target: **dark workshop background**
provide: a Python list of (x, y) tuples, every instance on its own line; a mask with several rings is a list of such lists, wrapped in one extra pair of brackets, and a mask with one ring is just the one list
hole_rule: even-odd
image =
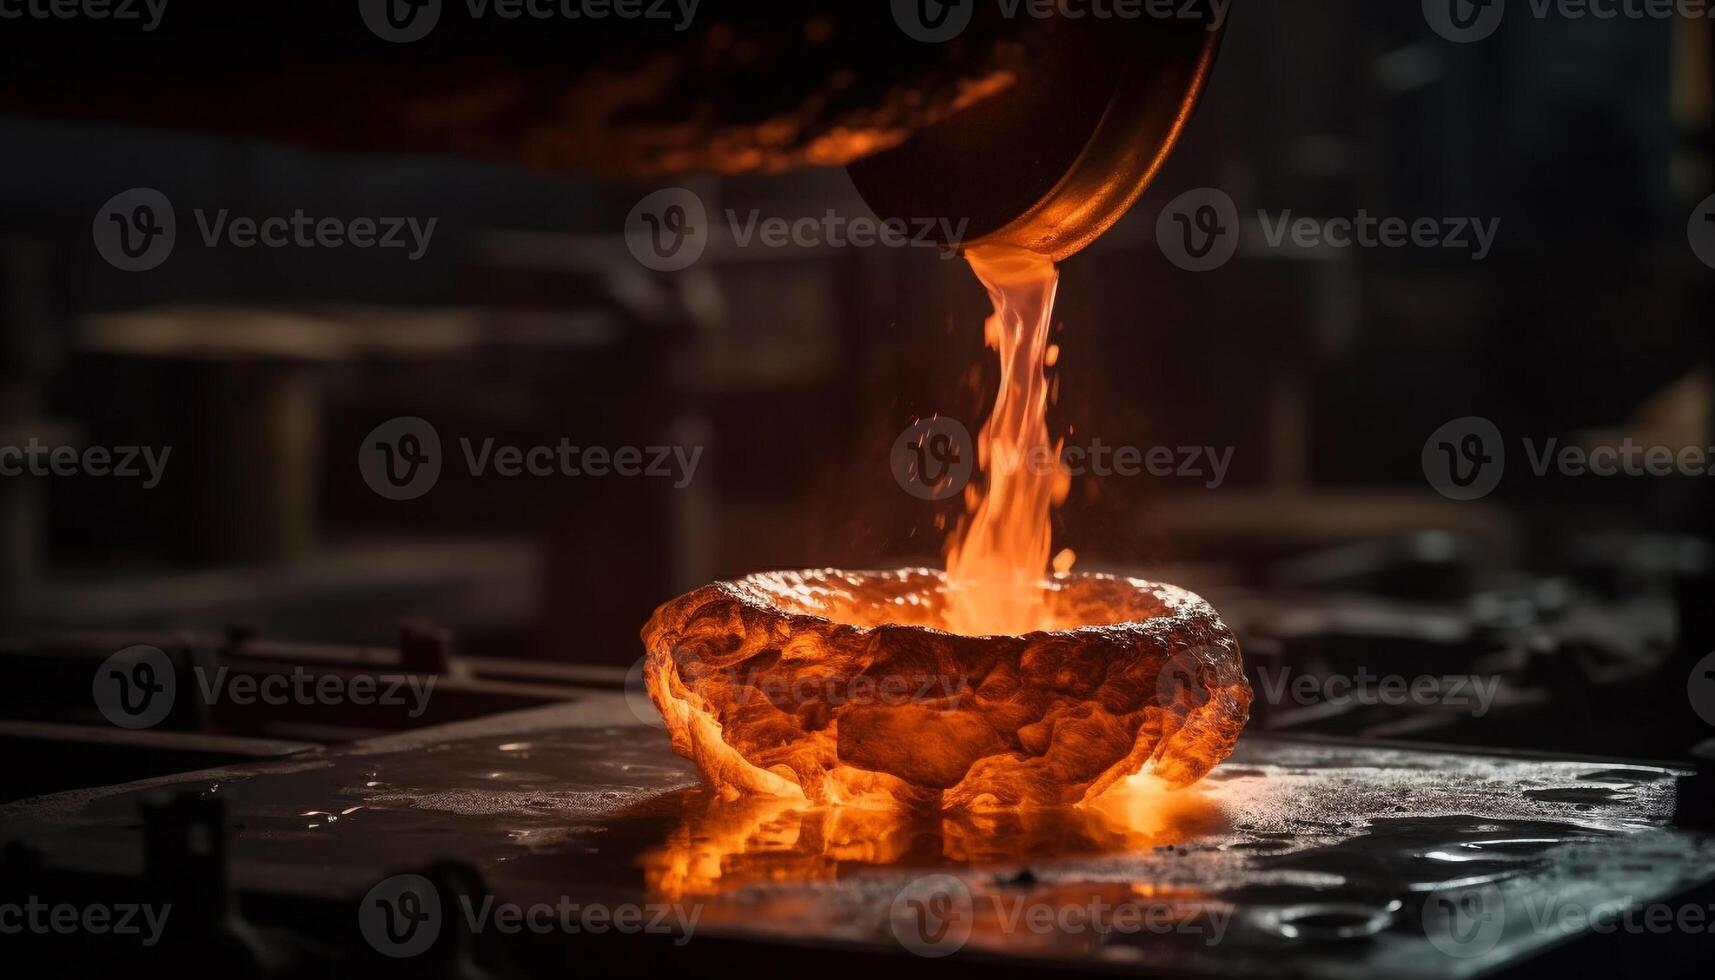
[[(431, 619), (474, 655), (623, 667), (640, 656), (637, 631), (655, 604), (703, 582), (765, 568), (934, 562), (956, 502), (924, 504), (896, 486), (887, 455), (898, 432), (931, 412), (980, 422), (996, 380), (980, 331), (987, 303), (966, 266), (918, 248), (724, 249), (678, 275), (649, 272), (629, 257), (619, 230), (649, 184), (605, 184), (456, 159), (309, 152), (230, 138), (0, 115), (0, 431), (88, 445), (172, 445), (166, 479), (151, 492), (119, 479), (0, 482), (0, 599), (10, 636), (50, 631), (193, 630), (332, 644), (390, 644), (402, 621)], [(1512, 441), (1625, 432), (1656, 445), (1712, 446), (1711, 272), (1686, 245), (1687, 216), (1712, 191), (1710, 41), (1706, 22), (1514, 20), (1484, 44), (1451, 45), (1428, 30), (1417, 4), (1333, 0), (1238, 9), (1208, 95), (1180, 150), (1131, 216), (1062, 269), (1055, 430), (1116, 445), (1233, 446), (1233, 472), (1217, 490), (1190, 478), (1082, 480), (1057, 518), (1057, 542), (1078, 550), (1081, 567), (1157, 572), (1231, 600), (1242, 631), (1250, 593), (1359, 592), (1416, 608), (1485, 608), (1520, 586), (1561, 588), (1631, 624), (1669, 664), (1707, 650), (1711, 496), (1708, 478), (1538, 478), (1516, 464), (1495, 496), (1466, 504), (1443, 499), (1426, 483), (1419, 458), (1428, 433), (1457, 416), (1489, 417)], [(1154, 238), (1156, 212), (1179, 192), (1204, 186), (1227, 188), (1244, 211), (1501, 218), (1497, 250), (1483, 262), (1430, 250), (1244, 250), (1219, 272), (1187, 274), (1164, 260)], [(390, 502), (366, 488), (355, 462), (364, 433), (398, 415), (431, 420), (449, 447), (461, 434), (513, 444), (705, 446), (695, 481), (469, 478), (452, 465), (431, 494)], [(184, 248), (194, 207), (255, 214), (412, 215), (439, 220), (421, 262), (377, 250)], [(178, 205), (182, 247), (161, 270), (132, 275), (107, 266), (91, 244), (91, 215), (119, 190), (158, 187)], [(783, 216), (867, 213), (841, 169), (689, 183), (711, 207)], [(1559, 716), (1535, 741), (1590, 748), (1575, 722)], [(1251, 619), (1259, 656), (1290, 650)]]

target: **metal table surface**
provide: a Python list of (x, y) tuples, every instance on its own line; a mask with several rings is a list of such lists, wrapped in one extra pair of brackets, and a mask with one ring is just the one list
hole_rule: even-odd
[[(910, 930), (924, 888), (957, 888), (954, 940), (930, 930), (965, 956), (1003, 955), (1101, 969), (1150, 967), (1186, 974), (1302, 974), (1308, 956), (1321, 976), (1466, 976), (1525, 959), (1589, 925), (1586, 916), (1671, 898), (1715, 880), (1715, 836), (1671, 827), (1675, 770), (1647, 766), (1246, 737), (1235, 755), (1196, 788), (1178, 793), (1147, 791), (1079, 811), (954, 816), (815, 810), (772, 799), (723, 803), (701, 790), (693, 766), (671, 754), (663, 731), (641, 724), (625, 696), (603, 693), (570, 703), (382, 738), (337, 751), (42, 797), (0, 807), (0, 835), (40, 851), (49, 867), (108, 872), (142, 870), (137, 804), (154, 793), (187, 790), (225, 800), (232, 881), (239, 890), (355, 899), (384, 877), (448, 857), (478, 868), (489, 890), (509, 903), (655, 903), (694, 923), (690, 943), (704, 934), (790, 944), (853, 945), (903, 956), (924, 939)], [(1126, 924), (1111, 915), (1118, 907), (1143, 913)]]

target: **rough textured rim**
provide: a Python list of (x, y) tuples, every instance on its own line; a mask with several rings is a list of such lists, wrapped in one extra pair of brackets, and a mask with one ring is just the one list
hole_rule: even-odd
[(672, 601), (676, 602), (710, 590), (719, 591), (754, 611), (790, 620), (803, 620), (864, 633), (886, 630), (907, 630), (965, 640), (1009, 640), (1043, 636), (1076, 637), (1091, 632), (1143, 625), (1163, 619), (1191, 620), (1200, 614), (1220, 621), (1212, 606), (1198, 595), (1177, 586), (1102, 573), (1073, 573), (1055, 578), (1129, 584), (1138, 592), (1152, 594), (1162, 612), (1148, 618), (1087, 625), (1068, 629), (1040, 630), (1022, 634), (961, 634), (929, 626), (901, 623), (889, 623), (872, 626), (859, 626), (814, 613), (786, 612), (756, 591), (750, 583), (789, 576), (848, 576), (870, 578), (903, 578), (913, 576), (944, 578), (944, 573), (937, 569), (918, 567), (890, 570), (848, 570), (828, 567), (824, 568), (752, 573), (741, 578), (711, 583)]
[[(1186, 785), (1198, 779), (1228, 754), (1248, 713), (1251, 694), (1234, 637), (1207, 601), (1179, 587), (1118, 576), (1091, 574), (1064, 577), (1127, 587), (1157, 607), (1152, 616), (1127, 621), (1018, 635), (966, 636), (927, 626), (903, 624), (851, 625), (817, 613), (786, 610), (757, 586), (794, 577), (910, 580), (915, 576), (941, 577), (938, 570), (864, 571), (818, 569), (754, 574), (736, 580), (712, 583), (660, 606), (644, 630), (650, 695), (664, 715), (677, 752), (696, 761), (711, 781), (733, 796), (738, 790), (850, 805), (938, 805), (944, 808), (1056, 806), (1086, 802), (1145, 767), (1171, 785)], [(714, 712), (680, 676), (678, 638), (713, 605), (722, 606), (711, 614), (730, 617), (736, 652), (757, 650), (773, 641), (813, 635), (826, 644), (843, 646), (890, 636), (907, 645), (912, 636), (930, 637), (956, 661), (965, 660), (962, 651), (1003, 644), (1021, 655), (1026, 647), (1085, 657), (1112, 656), (1118, 664), (1138, 664), (1157, 658), (1155, 694), (1142, 696), (1129, 710), (1162, 709), (1156, 716), (1143, 715), (1133, 751), (1090, 780), (1070, 783), (1060, 797), (994, 802), (959, 787), (982, 777), (975, 766), (952, 788), (929, 796), (891, 772), (839, 766), (844, 778), (831, 780), (829, 765), (818, 770), (766, 769), (725, 742)], [(874, 797), (830, 794), (829, 785), (851, 781), (854, 773), (874, 783)], [(1020, 765), (1047, 761), (1035, 755)]]

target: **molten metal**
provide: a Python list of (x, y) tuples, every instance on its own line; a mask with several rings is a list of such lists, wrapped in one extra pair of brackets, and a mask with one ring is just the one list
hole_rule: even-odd
[(753, 793), (857, 807), (983, 810), (1064, 806), (1091, 801), (1127, 777), (1146, 771), (1172, 786), (1192, 783), (1229, 754), (1249, 712), (1250, 694), (1233, 636), (1206, 601), (1175, 587), (1106, 576), (1069, 574), (1074, 555), (1062, 551), (1048, 579), (1052, 511), (1070, 487), (1046, 419), (1052, 388), (1044, 372), (1056, 358), (1049, 337), (1058, 274), (1048, 257), (992, 245), (966, 255), (995, 304), (984, 337), (1000, 358), (1000, 391), (977, 448), (986, 483), (967, 487), (967, 514), (948, 541), (947, 573), (922, 569), (875, 573), (824, 571), (764, 574), (705, 587), (661, 606), (645, 629), (646, 682), (679, 753), (693, 759), (724, 798)]
[(944, 574), (933, 570), (857, 573), (830, 571), (761, 574), (704, 587), (661, 606), (645, 629), (647, 686), (679, 753), (694, 760), (724, 798), (753, 793), (872, 808), (988, 809), (1071, 805), (1089, 801), (1141, 770), (1175, 786), (1192, 783), (1229, 754), (1248, 715), (1250, 693), (1233, 636), (1206, 601), (1175, 587), (1096, 575), (1056, 576), (1040, 597), (1055, 628), (1019, 636), (963, 636), (942, 630), (952, 594)]

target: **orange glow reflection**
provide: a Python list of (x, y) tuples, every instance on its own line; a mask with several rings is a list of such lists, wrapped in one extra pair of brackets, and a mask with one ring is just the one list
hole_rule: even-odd
[(662, 845), (642, 855), (646, 884), (652, 899), (666, 901), (723, 895), (764, 883), (804, 883), (838, 880), (845, 871), (1003, 865), (1064, 857), (1132, 853), (1178, 844), (1225, 829), (1227, 821), (1222, 809), (1206, 794), (1194, 788), (1174, 790), (1148, 777), (1137, 777), (1090, 804), (1067, 808), (980, 812), (891, 811), (832, 806), (808, 806), (804, 801), (755, 795), (728, 802), (702, 791), (689, 798), (680, 821)]

